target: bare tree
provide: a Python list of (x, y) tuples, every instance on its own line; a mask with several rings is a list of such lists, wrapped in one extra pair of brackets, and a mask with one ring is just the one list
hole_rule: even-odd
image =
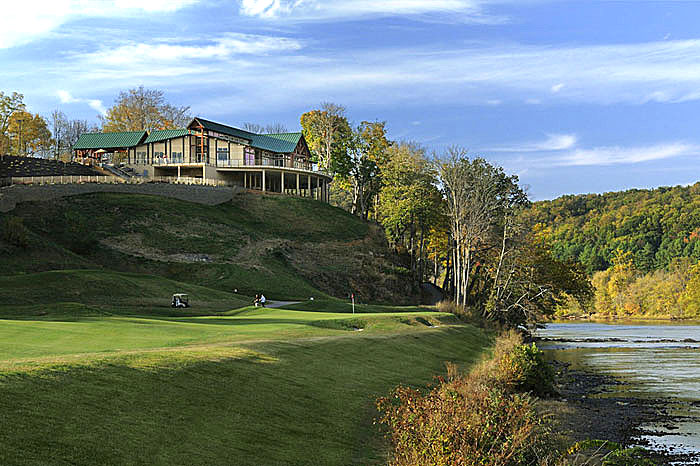
[(450, 147), (442, 158), (436, 158), (435, 165), (443, 189), (450, 221), (450, 232), (452, 244), (453, 288), (455, 303), (466, 307), (473, 284), (473, 277), (476, 260), (479, 250), (501, 248), (500, 256), (496, 264), (495, 283), (501, 283), (501, 273), (507, 253), (507, 241), (511, 231), (511, 210), (514, 205), (525, 203), (527, 199), (523, 191), (517, 186), (517, 178), (506, 176), (501, 168), (493, 166), (481, 158), (468, 159), (466, 150), (459, 147)]
[(265, 131), (263, 125), (258, 124), (249, 122), (245, 122), (242, 129), (243, 129), (251, 133), (257, 134), (261, 134)]
[(288, 128), (283, 124), (279, 122), (278, 122), (266, 125), (265, 129), (265, 133), (270, 134), (276, 134), (285, 133), (289, 132)]
[(278, 122), (278, 123), (269, 124), (264, 126), (256, 123), (246, 122), (243, 125), (243, 129), (249, 132), (257, 134), (273, 134), (284, 133), (288, 132), (287, 127), (283, 124)]
[(59, 110), (54, 110), (49, 117), (49, 123), (52, 136), (52, 142), (51, 153), (52, 157), (56, 159), (65, 154), (69, 154), (73, 146), (77, 141), (82, 133), (100, 131), (95, 123), (91, 123), (85, 120), (69, 120), (65, 113)]

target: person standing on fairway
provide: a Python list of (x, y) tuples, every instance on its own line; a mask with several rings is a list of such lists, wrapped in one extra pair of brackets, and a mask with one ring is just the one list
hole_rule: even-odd
[(266, 299), (264, 295), (264, 294), (261, 293), (259, 300), (260, 303), (263, 308), (265, 307)]

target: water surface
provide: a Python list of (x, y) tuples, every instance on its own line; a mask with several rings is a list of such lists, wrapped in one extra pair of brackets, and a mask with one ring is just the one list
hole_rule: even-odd
[[(677, 452), (691, 452), (700, 454), (700, 325), (618, 324), (583, 323), (553, 323), (537, 331), (537, 336), (554, 340), (540, 343), (540, 347), (546, 350), (556, 359), (571, 363), (574, 368), (587, 369), (621, 378), (629, 383), (615, 388), (617, 396), (630, 396), (640, 398), (668, 398), (672, 400), (671, 413), (684, 417), (673, 426), (647, 425), (642, 428), (650, 434), (641, 437), (650, 442), (652, 448), (668, 447)], [(700, 464), (699, 462), (688, 462), (675, 464)]]

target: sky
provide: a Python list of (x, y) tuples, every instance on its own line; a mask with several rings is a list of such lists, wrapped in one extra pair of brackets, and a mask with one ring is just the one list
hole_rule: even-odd
[(533, 200), (550, 199), (561, 195), (690, 184), (700, 180), (700, 29), (700, 1), (518, 0), (25, 0), (4, 5), (0, 21), (0, 91), (22, 93), (30, 111), (46, 115), (58, 108), (70, 117), (94, 121), (111, 106), (120, 91), (140, 86), (162, 90), (170, 103), (190, 106), (192, 114), (230, 125), (281, 123), (298, 131), (300, 114), (328, 101), (346, 106), (350, 121), (386, 121), (390, 139), (418, 142), (438, 155), (451, 145), (461, 146), (518, 176)]

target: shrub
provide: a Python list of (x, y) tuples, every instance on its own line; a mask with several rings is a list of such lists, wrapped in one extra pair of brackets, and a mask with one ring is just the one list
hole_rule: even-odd
[(511, 392), (529, 392), (538, 396), (548, 396), (554, 394), (554, 374), (552, 368), (544, 359), (544, 353), (533, 344), (529, 345), (524, 344), (522, 335), (514, 330), (510, 330), (499, 337), (496, 341), (491, 358), (484, 361), (472, 370), (472, 376), (487, 380), (491, 383), (496, 384)]
[(460, 306), (449, 300), (444, 300), (436, 303), (436, 309), (440, 312), (451, 313), (458, 317), (461, 320), (485, 329), (493, 329), (498, 328), (498, 324), (485, 318), (479, 311), (472, 307), (466, 307)]
[(5, 242), (18, 247), (25, 248), (29, 246), (28, 231), (22, 220), (22, 218), (14, 216), (8, 216), (2, 224), (2, 238)]
[(439, 379), (438, 385), (424, 395), (412, 388), (398, 387), (390, 397), (378, 399), (377, 406), (382, 414), (380, 421), (388, 426), (393, 448), (392, 464), (396, 466), (421, 465), (462, 465), (503, 466), (552, 464), (557, 450), (554, 446), (554, 437), (546, 420), (538, 415), (535, 409), (535, 399), (528, 393), (517, 392), (521, 390), (539, 392), (541, 383), (536, 378), (543, 376), (546, 365), (538, 349), (522, 344), (522, 338), (514, 331), (497, 339), (492, 358), (480, 364), (467, 375), (460, 375), (456, 367), (448, 364), (447, 379)]
[(554, 376), (551, 366), (544, 359), (543, 353), (533, 342), (531, 345), (521, 344), (516, 345), (498, 360), (498, 372), (502, 381), (516, 391), (530, 392), (538, 396), (549, 396), (555, 393), (553, 384)]

